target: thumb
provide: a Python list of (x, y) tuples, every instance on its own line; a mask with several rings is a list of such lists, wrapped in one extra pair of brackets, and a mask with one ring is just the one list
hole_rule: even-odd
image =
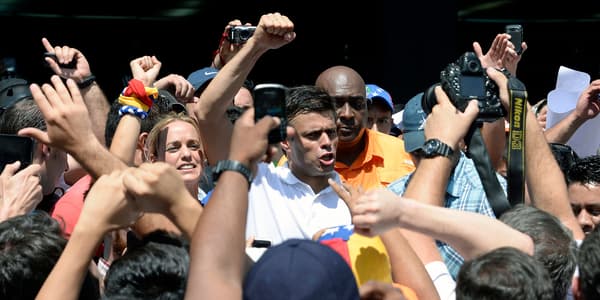
[(37, 140), (37, 141), (47, 145), (50, 145), (50, 141), (49, 137), (47, 133), (36, 128), (35, 128), (27, 127), (29, 128), (24, 128), (18, 131), (18, 135), (21, 136), (25, 136), (33, 138)]
[(353, 207), (353, 203), (351, 200), (351, 196), (348, 190), (345, 189), (342, 185), (337, 183), (333, 179), (329, 178), (328, 181), (329, 184), (336, 193), (344, 202), (348, 207), (351, 211)]
[(259, 132), (264, 133), (266, 137), (268, 132), (272, 129), (276, 128), (280, 123), (281, 122), (279, 118), (276, 117), (266, 116), (259, 120), (255, 125)]
[(7, 178), (11, 177), (16, 173), (19, 168), (21, 164), (20, 161), (15, 161), (15, 162), (8, 164), (6, 164), (0, 176), (3, 177)]

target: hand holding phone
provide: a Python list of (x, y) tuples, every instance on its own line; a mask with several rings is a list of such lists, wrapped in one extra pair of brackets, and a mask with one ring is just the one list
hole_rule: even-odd
[(67, 64), (59, 63), (58, 59), (55, 53), (51, 52), (45, 52), (44, 55), (45, 59), (46, 57), (50, 58), (56, 62), (59, 66), (59, 67), (64, 68), (75, 69), (77, 64), (77, 61), (75, 57), (68, 63)]
[(523, 37), (523, 27), (519, 24), (509, 24), (511, 25), (506, 25), (505, 30), (507, 34), (511, 35), (511, 41), (515, 47), (515, 49), (516, 53), (520, 55), (523, 51), (522, 47)]
[(259, 84), (255, 86), (253, 93), (255, 112), (255, 122), (267, 115), (278, 117), (281, 121), (280, 125), (276, 128), (270, 131), (268, 137), (268, 144), (274, 144), (286, 139), (287, 122), (286, 113), (286, 99), (288, 92), (288, 88), (281, 84), (269, 83), (264, 84)]

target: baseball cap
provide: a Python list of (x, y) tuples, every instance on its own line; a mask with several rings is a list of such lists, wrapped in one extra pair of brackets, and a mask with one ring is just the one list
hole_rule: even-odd
[(3, 110), (13, 105), (21, 100), (28, 98), (32, 98), (32, 95), (29, 89), (29, 84), (26, 80), (19, 78), (6, 78), (1, 80), (0, 81), (0, 110)]
[(165, 101), (166, 107), (168, 107), (169, 111), (173, 111), (177, 113), (186, 112), (187, 112), (185, 105), (184, 105), (178, 101), (172, 93), (167, 90), (161, 89), (158, 90), (159, 94), (159, 98), (161, 101)]
[(269, 248), (253, 266), (248, 273), (244, 281), (243, 290), (243, 299), (249, 300), (256, 299), (320, 299), (324, 300), (353, 299), (359, 299), (358, 288), (351, 269), (342, 257), (336, 252), (327, 246), (315, 241), (306, 239), (289, 239), (278, 245)]
[(403, 135), (405, 150), (407, 152), (412, 152), (421, 148), (425, 141), (424, 130), (424, 124), (427, 116), (422, 107), (422, 98), (424, 93), (421, 92), (410, 99), (405, 106), (402, 118), (403, 130)]
[(393, 113), (394, 109), (394, 106), (391, 95), (386, 91), (382, 88), (374, 84), (368, 84), (365, 86), (366, 90), (366, 95), (368, 99), (371, 99), (371, 101), (375, 101), (377, 99), (383, 100), (388, 106)]
[(215, 68), (211, 67), (206, 67), (195, 71), (190, 74), (187, 79), (193, 86), (197, 94), (205, 88), (209, 81), (213, 79), (217, 74), (219, 70)]

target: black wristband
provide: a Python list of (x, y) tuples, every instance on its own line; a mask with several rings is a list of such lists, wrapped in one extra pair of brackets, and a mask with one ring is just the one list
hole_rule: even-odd
[(93, 83), (94, 83), (96, 79), (95, 75), (91, 74), (83, 79), (82, 81), (77, 83), (79, 89), (83, 89), (88, 87)]
[(222, 160), (217, 163), (214, 169), (213, 174), (213, 181), (217, 182), (222, 172), (227, 171), (235, 171), (241, 174), (245, 177), (248, 182), (250, 188), (252, 181), (252, 175), (250, 169), (238, 161), (230, 160)]

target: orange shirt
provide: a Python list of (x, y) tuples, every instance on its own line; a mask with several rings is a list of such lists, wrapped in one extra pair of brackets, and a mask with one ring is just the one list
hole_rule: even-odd
[(335, 164), (335, 170), (340, 174), (344, 181), (353, 186), (361, 186), (366, 190), (379, 187), (384, 187), (397, 179), (414, 171), (415, 167), (409, 154), (405, 151), (403, 140), (396, 137), (367, 129), (366, 132), (366, 146), (364, 150), (350, 166), (338, 161)]

